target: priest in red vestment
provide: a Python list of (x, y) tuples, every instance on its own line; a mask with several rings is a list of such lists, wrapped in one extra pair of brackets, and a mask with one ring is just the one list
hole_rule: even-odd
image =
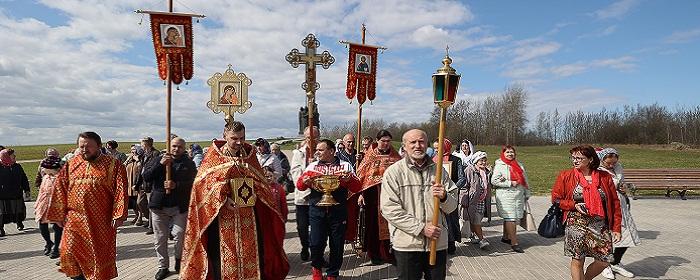
[(366, 252), (372, 263), (376, 265), (386, 262), (393, 262), (394, 258), (390, 251), (390, 240), (388, 224), (381, 214), (379, 205), (380, 189), (383, 173), (389, 166), (401, 159), (401, 157), (395, 149), (391, 146), (392, 136), (387, 130), (382, 130), (377, 134), (377, 138), (376, 146), (368, 149), (356, 173), (362, 182), (362, 191), (357, 193), (352, 193), (348, 199), (348, 218), (346, 234), (346, 240), (351, 241), (356, 241), (358, 230), (358, 224), (359, 204), (364, 205), (364, 210), (365, 228), (359, 230), (364, 233), (362, 252)]
[(101, 137), (93, 132), (83, 132), (78, 137), (79, 153), (65, 164), (57, 176), (46, 219), (64, 228), (60, 247), (60, 270), (73, 279), (111, 279), (117, 277), (116, 258), (116, 230), (127, 217), (127, 182), (125, 168), (118, 160), (110, 156), (101, 154)]
[(267, 185), (265, 177), (256, 157), (255, 148), (245, 142), (245, 128), (242, 122), (233, 121), (224, 128), (224, 141), (214, 141), (203, 160), (193, 186), (189, 208), (180, 279), (266, 279), (271, 280), (284, 279), (290, 269), (283, 245), (285, 226), (281, 213), (276, 206), (278, 202)]

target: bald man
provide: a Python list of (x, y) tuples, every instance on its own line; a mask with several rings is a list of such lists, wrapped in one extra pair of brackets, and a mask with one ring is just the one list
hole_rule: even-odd
[(342, 142), (344, 146), (344, 148), (337, 151), (337, 156), (342, 160), (351, 163), (352, 167), (356, 166), (357, 158), (357, 152), (355, 149), (355, 138), (353, 134), (348, 133), (342, 138)]
[[(399, 279), (446, 279), (446, 267), (448, 240), (445, 216), (455, 210), (458, 204), (456, 198), (458, 189), (445, 170), (440, 182), (435, 182), (435, 175), (437, 168), (444, 168), (436, 165), (426, 153), (427, 143), (427, 136), (425, 132), (414, 128), (403, 135), (403, 145), (406, 151), (406, 156), (387, 168), (382, 177), (380, 200), (381, 213), (388, 222), (391, 241), (394, 251)], [(431, 240), (437, 240), (437, 260), (434, 266), (429, 265), (429, 249)], [(439, 198), (439, 212), (437, 226), (432, 225), (434, 202), (433, 196)]]
[[(169, 224), (173, 224), (172, 232), (175, 243), (175, 263), (174, 270), (179, 273), (183, 246), (184, 235), (187, 218), (187, 214), (192, 187), (197, 171), (196, 165), (185, 153), (186, 143), (184, 139), (177, 137), (171, 140), (170, 148), (168, 153), (155, 157), (145, 165), (143, 175), (145, 180), (153, 181), (153, 187), (149, 204), (149, 208), (152, 214), (154, 235), (154, 243), (159, 267), (154, 279), (165, 279), (169, 274), (168, 238), (170, 233)], [(165, 171), (167, 165), (172, 165), (171, 180), (167, 181)]]

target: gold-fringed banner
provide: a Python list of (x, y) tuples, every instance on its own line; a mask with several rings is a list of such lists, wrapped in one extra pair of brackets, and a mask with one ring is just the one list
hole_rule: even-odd
[(348, 71), (348, 77), (346, 93), (346, 97), (351, 100), (357, 97), (358, 103), (363, 104), (368, 98), (371, 102), (376, 96), (376, 81), (377, 59), (377, 47), (355, 44), (350, 43)]
[(180, 84), (183, 80), (190, 80), (193, 75), (193, 45), (192, 22), (191, 16), (164, 14), (150, 14), (151, 27), (154, 46), (158, 67), (158, 72), (161, 79), (166, 81), (168, 73), (168, 59), (170, 62), (171, 79), (173, 83)]

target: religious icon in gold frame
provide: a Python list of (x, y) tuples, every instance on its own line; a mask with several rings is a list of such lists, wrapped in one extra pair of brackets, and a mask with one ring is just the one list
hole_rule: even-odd
[(214, 113), (224, 112), (228, 116), (233, 117), (233, 112), (243, 113), (253, 105), (248, 99), (248, 87), (252, 84), (252, 80), (247, 77), (245, 73), (235, 73), (230, 64), (227, 69), (223, 74), (218, 72), (208, 79), (207, 83), (211, 88), (211, 98), (207, 105)]

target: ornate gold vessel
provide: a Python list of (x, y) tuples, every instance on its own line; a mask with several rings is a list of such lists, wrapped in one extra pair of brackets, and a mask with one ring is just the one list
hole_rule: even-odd
[(335, 200), (331, 194), (334, 191), (339, 188), (339, 177), (336, 175), (322, 175), (315, 178), (314, 183), (314, 188), (318, 191), (324, 193), (322, 198), (315, 206), (332, 206), (340, 204)]

